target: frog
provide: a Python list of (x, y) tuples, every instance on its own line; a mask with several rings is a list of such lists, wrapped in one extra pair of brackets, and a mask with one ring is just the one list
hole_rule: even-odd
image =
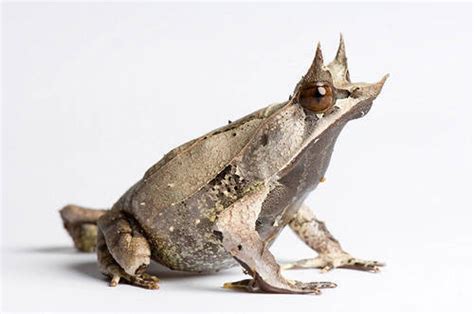
[[(200, 273), (211, 273), (239, 265), (249, 277), (239, 281), (225, 283), (223, 288), (238, 289), (253, 292), (296, 294), (320, 294), (322, 289), (337, 287), (335, 283), (326, 281), (304, 282), (287, 278), (282, 272), (292, 269), (320, 269), (323, 273), (336, 268), (348, 268), (378, 273), (384, 262), (355, 258), (345, 250), (305, 201), (308, 196), (325, 178), (335, 143), (344, 126), (350, 121), (366, 115), (385, 84), (388, 74), (376, 83), (351, 82), (344, 41), (342, 34), (335, 58), (328, 64), (324, 63), (321, 46), (318, 42), (313, 61), (306, 73), (299, 81), (287, 101), (272, 104), (175, 148), (145, 172), (142, 178), (125, 192), (109, 209), (96, 210), (69, 204), (60, 210), (64, 226), (73, 239), (76, 247), (82, 251), (96, 251), (99, 271), (110, 279), (110, 286), (116, 286), (121, 282), (150, 289), (159, 289), (159, 278), (147, 272), (152, 260), (172, 270)], [(316, 253), (315, 257), (280, 265), (269, 249), (287, 225)]]

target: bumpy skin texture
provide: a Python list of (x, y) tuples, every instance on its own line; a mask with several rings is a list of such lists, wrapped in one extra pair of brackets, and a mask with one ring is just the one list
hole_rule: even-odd
[[(344, 45), (342, 39), (335, 60), (325, 67), (319, 45), (313, 62), (308, 72), (298, 84), (290, 101), (269, 106), (174, 149), (145, 173), (144, 177), (127, 191), (106, 214), (102, 212), (92, 225), (98, 224), (98, 257), (101, 271), (113, 279), (111, 285), (116, 285), (121, 278), (134, 284), (148, 288), (157, 288), (157, 278), (145, 273), (150, 260), (154, 260), (172, 269), (199, 272), (217, 271), (240, 263), (253, 279), (227, 284), (226, 287), (278, 293), (319, 293), (320, 288), (334, 287), (335, 284), (322, 282), (304, 283), (286, 279), (282, 276), (280, 267), (267, 249), (287, 224), (311, 247), (321, 255), (317, 258), (285, 265), (284, 268), (318, 267), (327, 270), (333, 267), (353, 267), (366, 270), (375, 270), (380, 263), (355, 259), (345, 252), (324, 226), (303, 203), (308, 194), (321, 182), (327, 169), (336, 139), (347, 122), (365, 115), (383, 86), (385, 78), (377, 84), (350, 83)], [(325, 112), (315, 112), (299, 104), (301, 91), (317, 82), (324, 82), (334, 93), (333, 105)]]

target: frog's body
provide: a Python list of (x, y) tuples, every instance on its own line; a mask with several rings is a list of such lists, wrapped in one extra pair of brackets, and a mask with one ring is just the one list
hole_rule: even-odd
[[(154, 243), (153, 257), (161, 263), (172, 269), (190, 271), (211, 271), (235, 266), (236, 262), (225, 250), (213, 231), (217, 214), (252, 184), (234, 172), (237, 168), (230, 166), (231, 159), (237, 157), (246, 144), (253, 141), (258, 128), (276, 111), (281, 108), (282, 104), (267, 107), (217, 130), (184, 144), (167, 154), (164, 158), (145, 173), (144, 178), (131, 188), (114, 206), (112, 210), (121, 210), (133, 216), (143, 228), (150, 242)], [(172, 167), (189, 169), (180, 177), (173, 176), (176, 172)], [(215, 164), (216, 159), (221, 162)]]
[[(156, 278), (144, 273), (151, 258), (174, 270), (204, 272), (215, 271), (233, 266), (238, 262), (255, 278), (230, 285), (267, 291), (300, 293), (317, 292), (319, 288), (330, 287), (330, 283), (307, 284), (285, 280), (267, 248), (288, 223), (305, 241), (323, 256), (318, 259), (300, 261), (288, 267), (324, 267), (353, 266), (374, 270), (380, 263), (356, 261), (343, 251), (321, 222), (313, 218), (303, 203), (308, 194), (323, 180), (338, 134), (349, 120), (365, 115), (383, 85), (383, 81), (374, 85), (349, 83), (343, 41), (335, 61), (325, 67), (319, 50), (311, 68), (299, 84), (289, 101), (269, 106), (174, 149), (147, 171), (142, 179), (128, 190), (99, 221), (98, 242), (98, 256), (102, 272), (110, 276), (114, 285), (121, 278), (145, 287), (156, 287)], [(316, 102), (302, 95), (315, 88), (322, 92)], [(74, 210), (69, 207), (62, 213)], [(324, 106), (323, 110), (315, 109)]]

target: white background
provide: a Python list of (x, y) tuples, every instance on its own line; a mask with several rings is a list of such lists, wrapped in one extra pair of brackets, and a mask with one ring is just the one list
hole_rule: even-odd
[[(306, 311), (472, 310), (471, 129), (471, 9), (469, 4), (226, 4), (83, 4), (4, 4), (2, 19), (3, 66), (2, 147), (3, 151), (2, 262), (3, 310), (170, 310), (269, 310)], [(95, 255), (75, 253), (56, 211), (67, 202), (102, 208), (110, 205), (167, 151), (180, 144), (272, 102), (285, 100), (311, 62), (317, 41), (321, 39), (324, 55), (328, 61), (335, 55), (340, 31), (345, 35), (352, 80), (374, 82), (388, 72), (392, 75), (368, 116), (349, 124), (340, 136), (325, 183), (307, 200), (347, 250), (359, 258), (380, 259), (389, 264), (379, 275), (342, 269), (321, 275), (317, 270), (289, 271), (286, 276), (306, 280), (333, 280), (340, 286), (319, 296), (260, 295), (224, 290), (221, 283), (245, 278), (238, 268), (207, 277), (173, 273), (154, 266), (151, 270), (162, 278), (159, 292), (123, 285), (111, 289), (96, 268)], [(315, 255), (287, 229), (271, 250), (283, 262)]]

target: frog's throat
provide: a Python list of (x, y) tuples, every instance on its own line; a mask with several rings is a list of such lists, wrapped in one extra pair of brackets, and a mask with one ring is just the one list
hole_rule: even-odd
[[(300, 146), (298, 150), (294, 155), (295, 157), (289, 160), (281, 169), (284, 169), (294, 162), (295, 158), (297, 158), (303, 150), (313, 142), (315, 143), (319, 141), (319, 137), (327, 130), (337, 124), (344, 124), (351, 120), (351, 116), (356, 113), (361, 114), (363, 117), (367, 112), (362, 109), (358, 112), (353, 112), (358, 110), (356, 105), (354, 105), (354, 99), (349, 97), (349, 98), (339, 100), (334, 108), (336, 109), (330, 113), (322, 115), (321, 116), (316, 126), (311, 135), (306, 138)], [(275, 175), (276, 179), (278, 180), (282, 174), (281, 172), (276, 172)], [(371, 101), (374, 99), (369, 99), (365, 101)]]

